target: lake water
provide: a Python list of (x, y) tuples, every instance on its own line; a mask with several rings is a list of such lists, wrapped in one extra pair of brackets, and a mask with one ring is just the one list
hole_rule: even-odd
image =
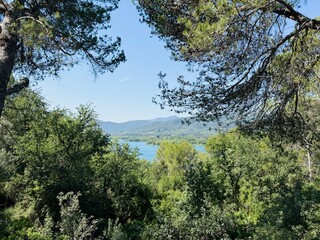
[[(159, 146), (157, 145), (148, 144), (144, 142), (128, 141), (124, 141), (127, 143), (133, 148), (138, 148), (139, 150), (140, 155), (139, 158), (149, 160), (147, 161), (151, 161), (155, 158), (157, 150)], [(194, 147), (197, 151), (204, 152), (205, 152), (204, 146), (202, 145), (194, 145)]]

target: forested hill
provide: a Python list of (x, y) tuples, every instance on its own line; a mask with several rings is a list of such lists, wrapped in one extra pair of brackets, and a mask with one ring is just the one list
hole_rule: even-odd
[(164, 118), (158, 118), (150, 120), (142, 120), (130, 121), (122, 123), (108, 122), (100, 121), (100, 125), (105, 132), (111, 134), (112, 136), (125, 137), (138, 137), (175, 138), (173, 137), (182, 138), (187, 137), (191, 135), (196, 138), (206, 138), (211, 135), (213, 135), (219, 128), (219, 124), (212, 122), (210, 123), (194, 122), (190, 124), (183, 124), (182, 122), (184, 118), (179, 118), (175, 116)]

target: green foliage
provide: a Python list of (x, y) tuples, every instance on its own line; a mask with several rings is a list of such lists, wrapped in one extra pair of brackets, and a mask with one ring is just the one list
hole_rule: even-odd
[[(244, 224), (256, 224), (260, 218), (265, 214), (268, 208), (272, 208), (273, 204), (279, 203), (280, 199), (287, 202), (279, 205), (283, 207), (289, 203), (289, 192), (301, 192), (301, 184), (305, 176), (301, 170), (297, 152), (291, 149), (286, 150), (272, 145), (269, 139), (264, 139), (260, 140), (247, 138), (237, 133), (229, 133), (231, 134), (217, 136), (208, 140), (206, 147), (214, 162), (214, 173), (221, 185), (225, 202), (235, 203), (238, 207), (236, 214), (238, 221)], [(295, 205), (288, 208), (299, 212)], [(298, 216), (292, 216), (287, 219), (294, 219), (298, 221)], [(278, 212), (284, 211), (287, 215), (291, 212), (283, 209)]]
[[(320, 202), (319, 187), (315, 184), (309, 184), (304, 170), (302, 166), (303, 161), (300, 149), (289, 146), (284, 148), (279, 145), (274, 145), (268, 138), (260, 139), (245, 136), (236, 131), (225, 134), (217, 135), (207, 140), (206, 148), (208, 153), (206, 157), (197, 155), (185, 172), (184, 168), (176, 168), (173, 174), (180, 179), (180, 188), (176, 187), (176, 178), (167, 178), (166, 192), (163, 191), (162, 184), (163, 176), (167, 176), (168, 170), (164, 167), (160, 168), (159, 163), (155, 162), (153, 172), (158, 180), (158, 195), (154, 205), (156, 216), (155, 220), (145, 228), (145, 239), (282, 239), (307, 239), (311, 236), (317, 236), (318, 220), (308, 209), (312, 209), (316, 212)], [(176, 152), (172, 146), (166, 150), (171, 153)]]
[[(142, 221), (152, 216), (151, 201), (152, 196), (144, 178), (148, 166), (137, 158), (137, 150), (130, 149), (128, 145), (121, 145), (117, 143), (110, 143), (108, 138), (99, 127), (94, 112), (88, 107), (80, 107), (77, 114), (71, 114), (64, 110), (57, 110), (49, 111), (38, 96), (29, 93), (18, 97), (9, 102), (14, 106), (18, 106), (22, 111), (16, 111), (16, 108), (8, 108), (5, 112), (6, 119), (3, 135), (10, 140), (1, 145), (3, 153), (1, 171), (4, 178), (1, 178), (1, 206), (8, 206), (12, 205), (10, 214), (3, 223), (5, 232), (0, 233), (4, 236), (13, 236), (13, 239), (19, 239), (20, 235), (29, 239), (92, 239), (92, 236), (110, 239), (117, 239), (134, 238), (139, 235), (144, 225)], [(59, 192), (76, 192), (80, 193), (76, 195), (68, 194), (60, 197)], [(10, 229), (14, 227), (22, 233), (17, 237)], [(31, 106), (35, 108), (34, 112), (23, 111)], [(25, 221), (25, 225), (16, 225), (21, 221)], [(22, 124), (20, 128), (14, 129), (18, 124)], [(94, 215), (94, 219), (86, 216)], [(28, 102), (29, 97), (34, 100)]]
[(220, 181), (217, 181), (215, 177), (214, 166), (215, 165), (208, 161), (202, 161), (199, 159), (197, 163), (191, 166), (186, 173), (186, 178), (187, 194), (188, 202), (192, 207), (189, 213), (193, 216), (199, 215), (206, 203), (205, 202), (209, 199), (217, 204), (222, 202), (224, 198), (224, 190), (221, 186)]
[(169, 176), (170, 175), (174, 175), (187, 170), (187, 169), (192, 163), (195, 160), (196, 152), (192, 145), (191, 144), (187, 142), (175, 143), (166, 142), (162, 142), (160, 145), (156, 155), (156, 161), (157, 161), (163, 166), (164, 166)]
[(163, 216), (159, 215), (158, 224), (152, 224), (147, 227), (142, 238), (145, 239), (184, 239), (188, 240), (195, 239), (233, 239), (236, 237), (233, 233), (236, 229), (236, 225), (232, 216), (231, 212), (229, 210), (223, 211), (219, 207), (215, 206), (209, 206), (206, 208), (202, 208), (201, 215), (195, 216), (190, 216), (185, 209), (178, 208), (171, 211), (169, 215)]
[[(71, 114), (64, 110), (49, 110), (38, 95), (27, 91), (10, 101), (11, 108), (5, 110), (1, 129), (0, 180), (0, 239), (31, 239), (35, 240), (54, 239), (106, 239), (113, 240), (138, 239), (306, 239), (318, 239), (320, 235), (320, 190), (318, 168), (318, 145), (312, 143), (307, 150), (302, 144), (289, 144), (265, 137), (248, 136), (236, 130), (210, 137), (206, 143), (206, 153), (197, 153), (189, 142), (161, 142), (154, 162), (149, 162), (137, 159), (138, 149), (131, 149), (128, 145), (110, 141), (98, 126), (94, 112), (89, 107), (80, 107), (77, 114)], [(316, 135), (309, 131), (305, 138), (313, 143)], [(305, 164), (312, 159), (311, 171)], [(317, 125), (318, 119), (312, 118), (313, 125)], [(310, 115), (314, 108), (309, 108)]]
[[(283, 134), (288, 134), (295, 131), (295, 138), (299, 137), (302, 129), (310, 129), (310, 123), (302, 110), (309, 102), (307, 98), (318, 99), (319, 87), (319, 61), (318, 54), (320, 21), (316, 19), (311, 19), (299, 12), (299, 6), (307, 2), (302, 0), (282, 1), (265, 0), (261, 1), (243, 0), (236, 1), (218, 0), (198, 0), (178, 1), (156, 0), (138, 0), (137, 5), (143, 21), (149, 25), (155, 34), (165, 41), (175, 60), (186, 62), (191, 70), (198, 70), (200, 76), (195, 80), (189, 80), (180, 75), (177, 80), (177, 87), (171, 88), (165, 78), (165, 74), (159, 73), (161, 80), (159, 84), (161, 92), (154, 100), (162, 107), (168, 107), (179, 113), (184, 112), (201, 121), (221, 120), (222, 125), (226, 123), (226, 117), (235, 120), (238, 124), (253, 128), (262, 128), (272, 133), (278, 131)], [(294, 28), (287, 30), (292, 21), (296, 24)]]
[[(16, 197), (22, 189), (18, 188), (10, 190), (11, 193), (7, 193), (9, 189), (6, 186), (6, 182), (11, 181), (16, 173), (22, 171), (18, 164), (16, 155), (14, 153), (14, 146), (18, 140), (25, 132), (29, 130), (33, 123), (37, 122), (41, 117), (45, 111), (46, 105), (38, 93), (26, 89), (22, 91), (19, 96), (13, 96), (7, 99), (7, 106), (4, 111), (0, 123), (0, 145), (1, 149), (0, 166), (0, 206), (10, 206), (15, 195)], [(16, 178), (16, 183), (20, 183), (22, 179), (21, 176)], [(12, 196), (12, 198), (8, 198), (8, 196)]]
[(176, 143), (168, 142), (162, 142), (159, 147), (157, 152), (155, 161), (152, 167), (150, 174), (154, 176), (151, 183), (157, 194), (160, 194), (159, 199), (156, 206), (157, 206), (158, 210), (167, 212), (172, 210), (175, 204), (180, 201), (180, 199), (184, 197), (185, 180), (185, 174), (187, 170), (192, 164), (196, 159), (196, 152), (191, 144), (187, 142)]
[(0, 238), (2, 239), (11, 240), (18, 239), (22, 239), (27, 237), (27, 230), (31, 225), (29, 221), (27, 219), (23, 218), (18, 219), (14, 219), (10, 217), (10, 213), (6, 212), (1, 212), (0, 219)]
[[(95, 177), (96, 181), (96, 186), (95, 186), (100, 193), (103, 201), (110, 201), (110, 206), (105, 206), (108, 208), (112, 208), (117, 219), (122, 223), (127, 223), (136, 220), (142, 220), (151, 212), (151, 205), (150, 200), (152, 196), (148, 186), (143, 181), (143, 174), (140, 160), (137, 157), (137, 150), (131, 150), (127, 144), (121, 145), (116, 142), (109, 146), (108, 152), (101, 157), (95, 157), (91, 163), (96, 175)], [(103, 212), (110, 211), (110, 209), (101, 209), (98, 211)]]
[(23, 198), (28, 202), (30, 198), (35, 200), (35, 206), (38, 211), (45, 206), (49, 207), (50, 211), (57, 212), (58, 203), (56, 197), (60, 192), (75, 191), (88, 192), (92, 182), (92, 171), (90, 168), (90, 159), (97, 154), (102, 154), (107, 143), (108, 139), (98, 127), (93, 112), (87, 108), (81, 107), (77, 116), (73, 117), (67, 116), (64, 110), (59, 110), (49, 113), (43, 113), (41, 117), (37, 122), (33, 122), (33, 127), (23, 135), (19, 139), (15, 146), (16, 165), (18, 166), (17, 178), (8, 182), (7, 187), (8, 192), (16, 192), (18, 188), (21, 190), (11, 197), (17, 200)]
[(61, 193), (59, 194), (58, 199), (59, 201), (61, 221), (59, 223), (59, 229), (62, 235), (66, 236), (70, 239), (77, 239), (81, 240), (88, 239), (94, 239), (94, 234), (98, 227), (99, 220), (96, 220), (91, 217), (87, 217), (86, 215), (82, 213), (80, 208), (79, 199), (80, 194), (74, 194), (73, 191), (65, 194)]
[(15, 96), (8, 97), (7, 100), (6, 107), (1, 118), (1, 144), (6, 150), (10, 150), (16, 139), (21, 136), (29, 129), (31, 124), (32, 124), (40, 119), (46, 110), (47, 106), (44, 100), (39, 93), (26, 89), (21, 91), (19, 95)]
[(108, 219), (107, 228), (104, 233), (104, 237), (109, 240), (124, 240), (129, 239), (126, 233), (121, 229), (121, 225), (117, 222), (119, 221), (113, 221), (110, 219)]
[[(106, 34), (106, 30), (109, 29), (110, 13), (117, 8), (118, 0), (107, 1), (103, 0), (95, 1), (81, 1), (74, 0), (70, 1), (10, 1), (6, 3), (12, 12), (11, 33), (17, 35), (18, 42), (18, 46), (16, 50), (15, 73), (20, 74), (25, 74), (30, 73), (35, 77), (47, 74), (56, 74), (63, 68), (72, 66), (84, 58), (92, 64), (94, 70), (101, 71), (109, 70), (111, 71), (121, 62), (125, 60), (123, 52), (119, 50), (120, 42), (119, 38), (114, 41)], [(1, 15), (7, 11), (1, 10)]]

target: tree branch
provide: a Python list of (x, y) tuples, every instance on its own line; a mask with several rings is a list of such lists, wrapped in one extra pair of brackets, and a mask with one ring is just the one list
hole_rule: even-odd
[(0, 12), (3, 13), (7, 12), (8, 11), (12, 8), (10, 4), (9, 4), (4, 0), (0, 0)]
[(287, 8), (287, 10), (293, 13), (297, 13), (297, 11), (289, 4), (285, 1), (283, 0), (277, 0), (275, 1), (281, 4), (285, 7)]
[(8, 96), (19, 92), (23, 89), (28, 87), (29, 85), (29, 79), (27, 78), (23, 78), (20, 82), (14, 85), (8, 89), (7, 90), (6, 95)]
[(308, 17), (297, 11), (289, 4), (286, 1), (282, 0), (276, 0), (276, 2), (280, 3), (283, 7), (284, 8), (272, 9), (272, 13), (273, 12), (280, 15), (290, 19), (296, 22), (300, 25), (305, 25), (306, 28), (317, 30), (320, 30), (320, 21), (319, 21), (315, 19), (311, 19)]

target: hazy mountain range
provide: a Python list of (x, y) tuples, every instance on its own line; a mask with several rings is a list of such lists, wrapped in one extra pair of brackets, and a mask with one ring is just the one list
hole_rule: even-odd
[(206, 138), (214, 134), (219, 128), (218, 124), (213, 122), (208, 123), (198, 122), (194, 122), (190, 124), (184, 124), (181, 122), (185, 119), (174, 116), (169, 117), (152, 119), (150, 120), (139, 120), (131, 121), (120, 123), (111, 122), (99, 121), (101, 127), (105, 132), (117, 137), (137, 137), (176, 138), (182, 138), (191, 136), (195, 138)]

